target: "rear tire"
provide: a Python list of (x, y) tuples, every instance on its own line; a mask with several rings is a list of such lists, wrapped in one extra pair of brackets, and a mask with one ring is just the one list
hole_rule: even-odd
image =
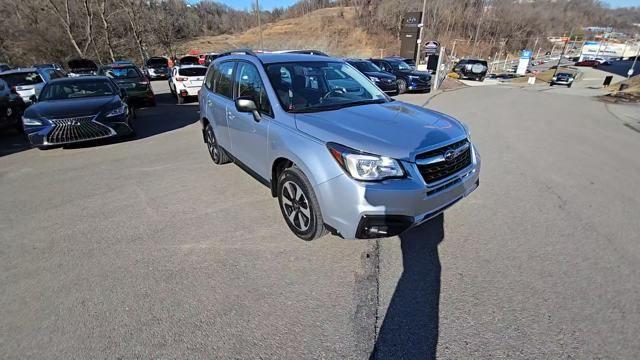
[(277, 191), (280, 208), (285, 221), (292, 232), (301, 239), (306, 241), (310, 241), (326, 235), (329, 231), (325, 228), (318, 201), (312, 187), (309, 181), (302, 171), (294, 166), (284, 170), (280, 175), (278, 179)]
[(402, 79), (399, 79), (397, 80), (398, 94), (402, 94), (406, 92), (407, 90), (407, 85), (406, 81)]
[(217, 165), (221, 165), (230, 162), (229, 158), (223, 148), (221, 148), (217, 142), (212, 126), (209, 122), (205, 128), (205, 137), (207, 148), (213, 162)]

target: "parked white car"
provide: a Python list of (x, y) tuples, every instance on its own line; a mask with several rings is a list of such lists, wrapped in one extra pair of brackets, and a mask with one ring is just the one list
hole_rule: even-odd
[(176, 96), (178, 104), (182, 104), (187, 97), (194, 97), (198, 95), (198, 92), (202, 86), (207, 69), (207, 67), (199, 65), (184, 65), (180, 66), (174, 66), (171, 71), (171, 75), (168, 80), (170, 90), (172, 94)]

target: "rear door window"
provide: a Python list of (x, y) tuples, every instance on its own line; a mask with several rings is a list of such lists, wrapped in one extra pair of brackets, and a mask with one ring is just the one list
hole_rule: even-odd
[(215, 84), (214, 85), (215, 93), (228, 98), (231, 99), (233, 98), (233, 90), (232, 86), (233, 80), (233, 73), (235, 62), (230, 61), (228, 62), (224, 62), (217, 65), (216, 66), (218, 74), (214, 80)]
[(205, 87), (210, 90), (213, 91), (213, 83), (215, 75), (215, 69), (214, 67), (210, 67), (207, 73), (205, 81)]

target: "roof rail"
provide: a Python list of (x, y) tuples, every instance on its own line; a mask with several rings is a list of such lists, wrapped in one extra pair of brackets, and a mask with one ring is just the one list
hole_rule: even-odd
[(312, 49), (305, 49), (303, 50), (295, 50), (285, 51), (285, 53), (302, 54), (314, 55), (323, 56), (329, 57), (329, 55), (321, 51)]
[(235, 55), (242, 54), (251, 56), (256, 57), (260, 62), (260, 60), (256, 54), (250, 49), (246, 48), (239, 48), (241, 49), (236, 49), (224, 52), (218, 55), (218, 58), (231, 55)]

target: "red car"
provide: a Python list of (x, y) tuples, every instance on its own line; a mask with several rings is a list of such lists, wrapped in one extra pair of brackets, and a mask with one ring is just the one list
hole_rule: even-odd
[(585, 60), (577, 62), (573, 65), (577, 66), (581, 66), (596, 67), (601, 64), (596, 60)]

